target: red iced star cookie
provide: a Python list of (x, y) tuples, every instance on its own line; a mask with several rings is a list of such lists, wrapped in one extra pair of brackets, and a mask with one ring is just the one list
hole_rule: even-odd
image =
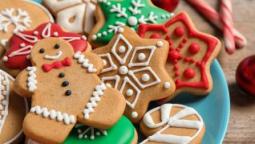
[(220, 41), (216, 38), (210, 35), (200, 32), (194, 27), (192, 22), (186, 13), (182, 12), (162, 25), (155, 25), (143, 24), (139, 26), (138, 32), (141, 37), (148, 38), (154, 38), (152, 39), (162, 38), (168, 41), (170, 48), (169, 52), (168, 57), (167, 69), (169, 73), (175, 80), (176, 85), (177, 89), (177, 93), (183, 92), (187, 92), (198, 95), (202, 95), (206, 94), (210, 92), (212, 88), (212, 80), (210, 72), (210, 65), (213, 59), (218, 55), (220, 48)]
[(9, 49), (4, 56), (3, 59), (4, 66), (8, 68), (9, 69), (16, 69), (21, 70), (31, 65), (30, 62), (29, 57), (31, 50), (36, 43), (41, 40), (50, 37), (58, 37), (63, 39), (69, 42), (73, 47), (76, 52), (79, 51), (85, 51), (88, 46), (88, 44), (85, 36), (82, 36), (78, 34), (66, 32), (64, 32), (60, 26), (56, 24), (50, 23), (44, 23), (35, 29), (31, 31), (28, 31), (20, 32), (14, 35), (11, 39), (11, 44)]

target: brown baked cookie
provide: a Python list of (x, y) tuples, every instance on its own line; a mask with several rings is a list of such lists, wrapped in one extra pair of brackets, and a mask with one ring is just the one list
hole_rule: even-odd
[(56, 19), (56, 22), (60, 25), (66, 30), (70, 32), (81, 33), (81, 34), (85, 33), (87, 34), (91, 31), (94, 26), (95, 22), (94, 13), (96, 9), (96, 6), (97, 0), (43, 0), (43, 4), (52, 12)]
[(125, 108), (125, 100), (121, 93), (113, 88), (109, 88), (103, 83), (102, 83), (97, 75), (103, 67), (103, 62), (98, 56), (88, 51), (84, 53), (78, 52), (74, 53), (72, 46), (67, 42), (59, 38), (49, 38), (39, 41), (33, 48), (30, 57), (31, 58), (32, 66), (27, 68), (18, 75), (15, 84), (15, 88), (16, 92), (25, 97), (32, 97), (32, 107), (26, 116), (23, 125), (25, 135), (36, 141), (43, 143), (62, 143), (69, 134), (72, 129), (77, 122), (100, 129), (107, 129), (116, 123), (123, 113)]
[(0, 143), (3, 144), (7, 144), (18, 143), (22, 135), (22, 126), (23, 120), (28, 110), (27, 100), (23, 98), (14, 93), (13, 84), (14, 79), (8, 74), (0, 69)]
[(48, 11), (48, 10), (43, 7), (35, 2), (31, 0), (1, 0), (0, 3), (0, 56), (4, 53), (4, 49), (8, 48), (8, 44), (9, 40), (13, 34), (14, 33), (20, 32), (26, 30), (34, 29), (36, 27), (40, 24), (46, 22), (53, 21), (53, 19), (51, 15)]
[(205, 132), (205, 126), (203, 120), (199, 114), (193, 108), (182, 105), (174, 104), (165, 104), (147, 112), (144, 117), (142, 122), (140, 123), (140, 127), (142, 132), (147, 138), (140, 144), (167, 144), (165, 143), (174, 144), (200, 144), (202, 140), (203, 136)]
[(104, 61), (104, 68), (100, 75), (102, 81), (121, 91), (121, 93), (125, 96), (127, 104), (125, 114), (130, 118), (132, 122), (136, 123), (140, 121), (147, 109), (149, 102), (157, 100), (164, 98), (172, 97), (175, 90), (175, 86), (174, 82), (168, 74), (165, 68), (166, 60), (167, 60), (168, 46), (167, 42), (163, 40), (159, 40), (143, 39), (138, 36), (133, 30), (127, 27), (122, 27), (124, 28), (119, 28), (118, 32), (113, 38), (109, 44), (103, 47), (98, 48), (92, 51), (99, 55)]
[[(197, 30), (189, 17), (185, 12), (181, 12), (171, 19), (165, 23), (161, 25), (149, 25), (143, 24), (139, 26), (138, 31), (139, 35), (144, 38), (161, 39), (166, 39), (169, 43), (168, 61), (166, 65), (167, 70), (171, 77), (175, 80), (176, 88), (176, 95), (183, 92), (190, 93), (196, 95), (203, 95), (207, 94), (212, 90), (213, 86), (213, 82), (211, 77), (210, 68), (212, 62), (217, 56), (221, 48), (221, 44), (219, 40), (215, 37), (204, 33)], [(164, 101), (171, 100), (169, 98)]]

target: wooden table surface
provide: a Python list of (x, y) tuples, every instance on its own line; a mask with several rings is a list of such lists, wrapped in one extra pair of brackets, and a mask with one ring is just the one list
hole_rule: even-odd
[[(224, 141), (224, 144), (255, 144), (255, 97), (245, 95), (239, 92), (237, 87), (235, 83), (235, 73), (237, 66), (242, 59), (250, 55), (255, 54), (255, 0), (232, 0), (234, 12), (234, 19), (236, 28), (246, 36), (248, 40), (249, 45), (243, 49), (238, 51), (232, 55), (228, 55), (223, 49), (218, 58), (222, 66), (229, 84), (231, 101), (231, 114), (229, 126), (227, 134)], [(201, 17), (197, 12), (184, 1), (181, 1), (181, 5), (178, 7), (177, 11), (183, 10), (188, 11), (195, 24), (199, 30), (215, 35), (222, 39), (221, 31), (220, 32)], [(218, 9), (219, 1), (215, 0), (205, 0), (217, 9)]]

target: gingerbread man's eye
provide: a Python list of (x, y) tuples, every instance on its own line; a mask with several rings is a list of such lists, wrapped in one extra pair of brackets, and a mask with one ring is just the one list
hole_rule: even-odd
[(60, 45), (59, 44), (55, 44), (54, 48), (57, 49), (61, 48), (60, 47)]
[(39, 51), (39, 53), (43, 54), (45, 51), (44, 47), (43, 49), (42, 47)]

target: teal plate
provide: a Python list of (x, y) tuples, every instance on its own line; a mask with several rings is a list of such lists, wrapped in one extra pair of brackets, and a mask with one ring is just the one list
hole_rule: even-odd
[[(212, 92), (207, 96), (200, 98), (202, 97), (197, 97), (191, 96), (187, 94), (182, 94), (170, 102), (174, 103), (178, 103), (190, 106), (197, 110), (200, 113), (204, 120), (206, 127), (206, 132), (202, 144), (222, 144), (223, 141), (226, 133), (230, 114), (230, 103), (229, 92), (226, 80), (220, 64), (216, 61), (215, 60), (211, 67), (211, 71), (213, 79), (214, 84)], [(40, 3), (42, 1), (40, 0), (33, 0)], [(155, 104), (153, 104), (152, 107), (155, 107)]]
[(218, 61), (216, 61), (212, 64), (211, 69), (211, 71), (213, 79), (214, 84), (212, 92), (207, 96), (202, 98), (194, 98), (194, 96), (191, 96), (187, 94), (182, 94), (184, 95), (179, 96), (171, 102), (175, 103), (179, 103), (190, 106), (197, 110), (200, 113), (204, 120), (206, 127), (206, 132), (203, 140), (203, 144), (222, 144), (223, 141), (227, 130), (230, 113), (230, 100), (228, 87), (227, 82), (225, 78), (224, 73)]

